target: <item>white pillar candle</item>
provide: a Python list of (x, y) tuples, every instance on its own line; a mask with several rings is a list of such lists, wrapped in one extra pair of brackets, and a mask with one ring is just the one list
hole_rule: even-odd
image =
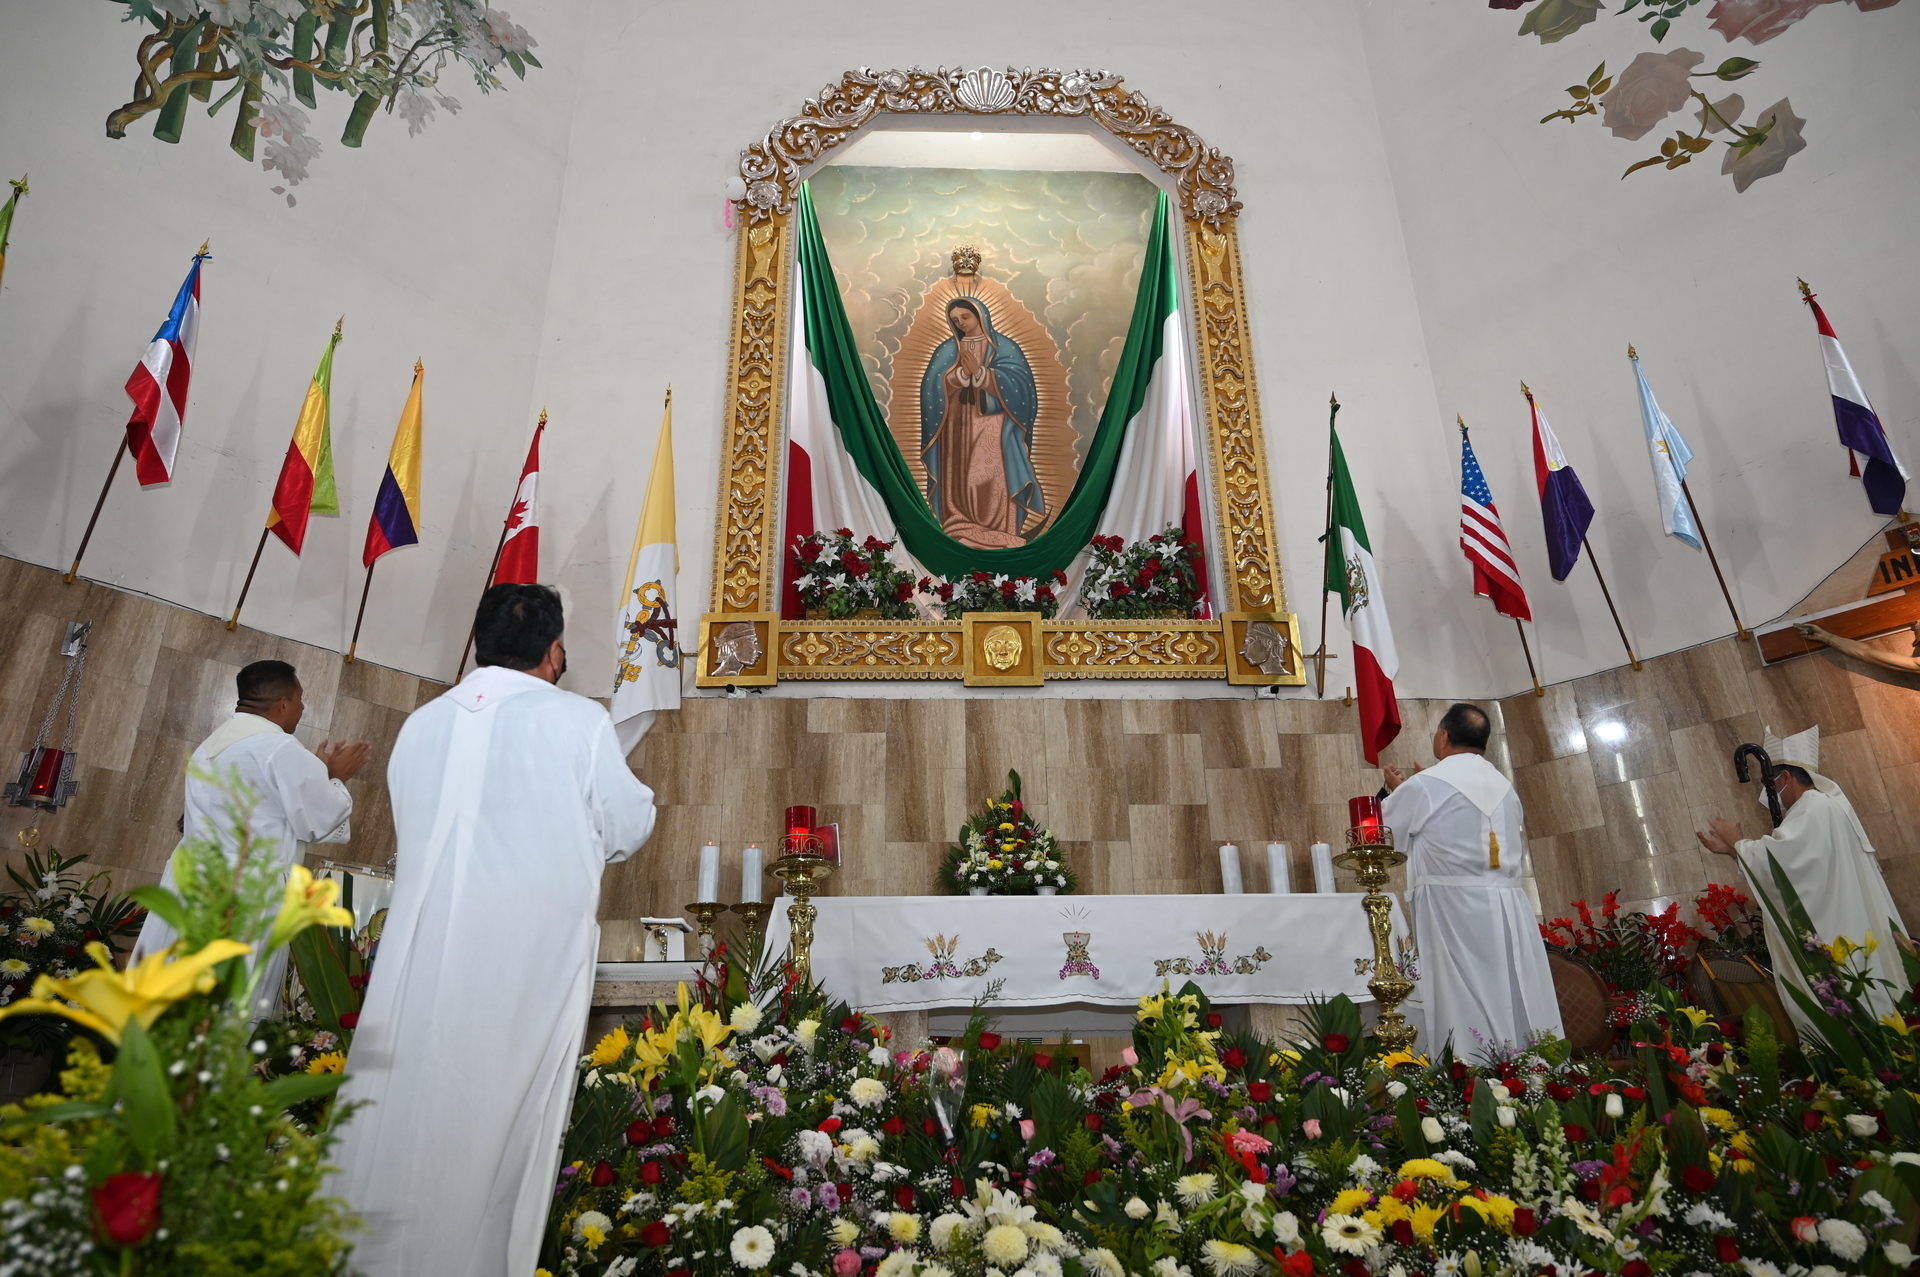
[(750, 845), (743, 851), (742, 866), (742, 882), (740, 898), (742, 903), (760, 903), (762, 899), (763, 875), (763, 852), (757, 845)]
[(1266, 852), (1269, 877), (1269, 892), (1273, 894), (1290, 894), (1290, 846), (1283, 842), (1271, 842), (1266, 845)]
[(1230, 843), (1220, 845), (1219, 852), (1224, 894), (1243, 894), (1244, 889), (1238, 845)]
[(1323, 894), (1337, 893), (1331, 847), (1328, 843), (1315, 841), (1310, 848), (1314, 874), (1316, 892)]
[(720, 851), (718, 844), (709, 840), (701, 849), (699, 858), (697, 903), (718, 902)]

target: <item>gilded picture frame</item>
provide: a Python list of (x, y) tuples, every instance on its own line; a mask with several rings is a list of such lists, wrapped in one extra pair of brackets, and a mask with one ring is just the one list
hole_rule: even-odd
[[(1214, 594), (1223, 618), (1210, 621), (1034, 623), (1032, 677), (1216, 677), (1233, 683), (1304, 684), (1277, 544), (1237, 236), (1233, 161), (1105, 70), (917, 68), (902, 70), (853, 69), (741, 153), (738, 245), (732, 289), (730, 349), (710, 610), (703, 618), (699, 686), (743, 682), (711, 673), (706, 637), (730, 622), (750, 619), (765, 629), (767, 664), (762, 678), (964, 678), (974, 649), (961, 622), (860, 623), (778, 619), (780, 486), (793, 277), (792, 222), (800, 183), (822, 157), (883, 115), (974, 116), (982, 129), (997, 115), (1089, 120), (1162, 172), (1180, 211), (1187, 267), (1213, 539), (1222, 573)], [(1293, 673), (1270, 675), (1246, 662), (1226, 617), (1258, 615), (1292, 636)]]

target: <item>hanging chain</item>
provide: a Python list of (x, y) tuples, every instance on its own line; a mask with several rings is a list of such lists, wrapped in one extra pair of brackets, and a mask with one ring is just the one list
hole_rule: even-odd
[[(32, 746), (37, 749), (47, 745), (56, 718), (74, 680), (75, 670), (84, 664), (87, 648), (83, 643), (77, 656), (70, 659), (56, 692), (49, 705), (43, 722)], [(71, 745), (72, 726), (71, 715), (67, 733), (67, 748)]]
[[(72, 754), (83, 676), (90, 649), (86, 643), (81, 641), (77, 655), (72, 659), (68, 673), (71, 678), (71, 695), (68, 701), (68, 716), (61, 749), (68, 754)], [(63, 679), (63, 691), (68, 681)], [(51, 725), (51, 713), (47, 727)]]

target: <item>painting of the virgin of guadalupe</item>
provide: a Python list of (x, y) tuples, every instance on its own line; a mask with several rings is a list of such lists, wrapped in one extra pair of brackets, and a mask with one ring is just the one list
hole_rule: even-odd
[(948, 535), (965, 544), (981, 547), (1017, 547), (1036, 534), (1046, 521), (1047, 503), (1031, 459), (1038, 397), (1034, 373), (1026, 355), (1013, 337), (995, 331), (989, 309), (975, 296), (955, 296), (945, 309), (950, 334), (933, 352), (920, 385), (921, 449), (928, 503)]

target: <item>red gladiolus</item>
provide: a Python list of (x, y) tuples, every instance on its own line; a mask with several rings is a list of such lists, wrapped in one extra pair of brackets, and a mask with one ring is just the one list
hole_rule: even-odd
[(1738, 1262), (1741, 1258), (1741, 1254), (1735, 1238), (1730, 1235), (1721, 1235), (1716, 1237), (1714, 1241), (1717, 1259), (1722, 1263), (1731, 1265)]
[(1100, 1114), (1089, 1112), (1084, 1117), (1084, 1123), (1087, 1130), (1091, 1133), (1098, 1133), (1102, 1128), (1103, 1120)]
[(831, 1135), (837, 1132), (843, 1125), (842, 1120), (835, 1116), (829, 1116), (819, 1123), (816, 1129), (821, 1132)]
[(762, 1157), (762, 1162), (772, 1173), (790, 1181), (793, 1177), (793, 1171), (770, 1158)]
[(1706, 1167), (1698, 1165), (1689, 1165), (1683, 1169), (1681, 1178), (1683, 1186), (1689, 1191), (1697, 1193), (1706, 1193), (1714, 1187), (1717, 1181), (1715, 1175)]
[(163, 1177), (158, 1173), (125, 1172), (113, 1175), (92, 1190), (92, 1200), (97, 1212), (100, 1231), (115, 1245), (125, 1247), (140, 1245), (149, 1239), (158, 1225), (160, 1200)]
[(1463, 1097), (1466, 1101), (1471, 1102), (1474, 1096), (1476, 1084), (1478, 1079), (1470, 1077), (1466, 1080), (1463, 1090)]
[(350, 1012), (342, 1014), (339, 1018), (339, 1024), (344, 1029), (352, 1030), (356, 1028), (360, 1018), (360, 1012)]
[(615, 1171), (611, 1164), (606, 1159), (601, 1159), (596, 1164), (590, 1176), (590, 1183), (595, 1187), (605, 1187), (613, 1183), (615, 1179)]
[(1286, 1254), (1281, 1247), (1275, 1247), (1274, 1253), (1282, 1272), (1288, 1277), (1313, 1277), (1314, 1267), (1311, 1254), (1303, 1248), (1290, 1255)]
[(649, 1161), (641, 1164), (639, 1168), (639, 1175), (642, 1182), (648, 1184), (656, 1184), (661, 1181), (663, 1174), (660, 1164), (656, 1161)]
[(1579, 1143), (1585, 1141), (1589, 1135), (1586, 1126), (1575, 1124), (1563, 1124), (1563, 1134), (1569, 1143)]
[(1626, 1097), (1640, 1102), (1646, 1098), (1647, 1094), (1646, 1089), (1636, 1086), (1623, 1087), (1623, 1093)]
[(1263, 1081), (1249, 1083), (1248, 1090), (1249, 1098), (1255, 1102), (1260, 1103), (1270, 1102), (1273, 1093), (1271, 1084)]
[(627, 1127), (626, 1140), (629, 1145), (637, 1146), (648, 1142), (651, 1137), (651, 1124), (643, 1119), (637, 1119)]
[(1515, 1234), (1524, 1237), (1530, 1237), (1536, 1232), (1538, 1225), (1537, 1213), (1531, 1208), (1520, 1207), (1516, 1208), (1513, 1220), (1513, 1230)]
[(643, 1227), (639, 1235), (640, 1244), (650, 1247), (663, 1247), (669, 1244), (671, 1237), (669, 1229), (663, 1221), (655, 1220)]
[(1326, 1050), (1335, 1054), (1342, 1054), (1350, 1047), (1350, 1040), (1347, 1035), (1334, 1033), (1326, 1035), (1323, 1040), (1323, 1044)]
[(889, 1135), (899, 1135), (904, 1133), (906, 1129), (906, 1124), (903, 1118), (896, 1116), (887, 1120), (882, 1126), (883, 1131)]
[(894, 1198), (896, 1206), (903, 1211), (911, 1211), (915, 1203), (915, 1192), (911, 1185), (903, 1184), (896, 1187)]
[(979, 1034), (978, 1044), (981, 1049), (990, 1051), (998, 1048), (1001, 1043), (1001, 1035), (990, 1031)]
[(1032, 1057), (1035, 1068), (1044, 1071), (1050, 1068), (1053, 1062), (1053, 1058), (1049, 1054), (1037, 1053)]

